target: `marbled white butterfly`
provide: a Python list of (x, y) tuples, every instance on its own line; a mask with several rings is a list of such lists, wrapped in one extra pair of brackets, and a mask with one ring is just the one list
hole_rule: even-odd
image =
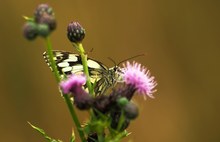
[[(118, 82), (121, 80), (121, 72), (120, 67), (116, 66), (109, 68), (100, 62), (90, 58), (87, 58), (88, 70), (89, 70), (90, 80), (92, 84), (95, 84), (94, 90), (95, 92), (95, 94), (102, 94), (109, 88), (113, 86)], [(58, 70), (61, 75), (66, 74), (64, 75), (77, 74), (81, 74), (83, 73), (83, 69), (81, 57), (80, 55), (74, 53), (63, 51), (54, 50), (53, 53), (54, 59)], [(45, 51), (43, 55), (46, 62), (49, 66), (51, 69), (48, 55)]]

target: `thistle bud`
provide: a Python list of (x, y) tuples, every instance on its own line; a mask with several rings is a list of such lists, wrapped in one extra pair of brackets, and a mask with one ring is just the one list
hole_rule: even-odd
[[(38, 24), (44, 24), (48, 26), (49, 32), (50, 32), (56, 29), (56, 22), (54, 14), (52, 7), (48, 6), (50, 5), (44, 4), (40, 4), (36, 9), (34, 14), (35, 22)], [(49, 34), (48, 32), (47, 36)]]
[(126, 118), (131, 119), (131, 120), (136, 118), (138, 116), (139, 112), (137, 106), (133, 103), (130, 102), (128, 103), (124, 106), (124, 111)]
[(69, 24), (67, 28), (67, 35), (68, 39), (72, 42), (79, 43), (77, 42), (82, 42), (83, 38), (84, 40), (85, 34), (85, 29), (77, 22), (73, 22), (69, 23)]
[(50, 33), (48, 25), (44, 24), (38, 24), (38, 34), (43, 37), (45, 37), (49, 35)]
[(56, 22), (55, 17), (47, 15), (48, 14), (44, 14), (39, 20), (38, 23), (40, 24), (44, 24), (48, 25), (50, 31), (52, 31), (56, 29)]
[(34, 14), (36, 23), (37, 22), (38, 23), (43, 15), (48, 15), (53, 17), (54, 15), (54, 13), (52, 7), (51, 7), (47, 4), (42, 4), (38, 5), (38, 6), (35, 11)]
[(24, 26), (23, 29), (23, 34), (25, 38), (29, 40), (33, 40), (37, 37), (38, 33), (37, 24), (33, 22), (29, 21), (27, 21)]

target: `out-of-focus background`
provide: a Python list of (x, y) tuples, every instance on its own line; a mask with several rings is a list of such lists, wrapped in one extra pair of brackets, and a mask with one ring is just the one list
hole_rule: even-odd
[[(83, 25), (86, 30), (86, 37), (83, 43), (87, 51), (94, 49), (89, 55), (111, 67), (114, 64), (106, 57), (111, 57), (117, 62), (141, 53), (147, 54), (145, 56), (134, 59), (148, 67), (158, 82), (157, 91), (155, 94), (155, 99), (148, 99), (144, 101), (142, 96), (136, 96), (134, 101), (138, 103), (140, 110), (140, 114), (138, 118), (132, 122), (128, 130), (133, 133), (123, 141), (144, 142), (220, 142), (220, 136), (220, 60), (220, 0), (178, 0), (159, 0), (155, 1), (149, 0), (113, 0), (109, 1), (97, 0), (76, 0), (56, 1), (52, 0), (44, 1), (37, 0), (33, 1), (24, 0), (18, 1), (14, 1), (10, 0), (6, 1), (2, 0), (0, 4), (0, 44), (1, 49), (0, 62), (0, 84), (1, 92), (0, 99), (0, 135), (1, 141), (8, 142), (37, 142), (45, 140), (27, 124), (27, 120), (42, 128), (52, 137), (68, 141), (71, 131), (73, 125), (65, 103), (60, 96), (53, 76), (43, 59), (42, 54), (45, 50), (45, 44), (43, 39), (39, 38), (32, 42), (25, 40), (22, 36), (22, 27), (24, 22), (23, 15), (32, 16), (37, 5), (41, 3), (49, 3), (54, 9), (58, 25), (57, 29), (51, 36), (53, 48), (63, 50), (72, 51), (73, 49), (66, 37), (66, 27), (69, 22), (73, 20), (78, 21)], [(87, 112), (78, 112), (82, 122), (87, 120)]]

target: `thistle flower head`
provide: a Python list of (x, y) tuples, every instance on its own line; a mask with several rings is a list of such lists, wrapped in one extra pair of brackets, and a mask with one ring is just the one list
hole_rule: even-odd
[(39, 4), (34, 13), (35, 18), (36, 22), (40, 22), (39, 21), (43, 15), (47, 15), (54, 16), (54, 12), (52, 8), (53, 7), (51, 7), (47, 4)]
[(139, 113), (138, 107), (133, 103), (132, 102), (128, 102), (124, 107), (124, 111), (126, 118), (130, 119), (131, 120), (135, 119), (135, 117), (136, 119)]
[(150, 72), (145, 67), (140, 64), (136, 62), (131, 63), (129, 62), (125, 62), (127, 63), (123, 65), (124, 67), (122, 69), (123, 73), (122, 76), (125, 82), (125, 84), (129, 85), (134, 86), (137, 92), (143, 94), (145, 97), (146, 95), (152, 98), (154, 98), (155, 97), (151, 94), (157, 90), (154, 90), (154, 89), (157, 84), (154, 80), (154, 77), (152, 76), (150, 76)]
[(27, 20), (27, 21), (24, 26), (23, 31), (24, 37), (28, 39), (29, 40), (34, 40), (37, 36), (41, 36), (45, 38), (45, 37), (49, 36), (50, 33), (56, 29), (56, 21), (52, 7), (46, 4), (39, 4), (34, 13), (34, 17), (32, 18), (31, 18), (24, 16), (25, 20)]
[(86, 80), (86, 77), (83, 75), (79, 75), (73, 74), (66, 80), (61, 82), (60, 85), (60, 86), (64, 94), (70, 93), (71, 95), (74, 99), (74, 103), (78, 109), (82, 110), (86, 110), (90, 108), (91, 107), (93, 103), (93, 98), (81, 87), (85, 84)]
[(71, 74), (73, 75), (69, 76), (67, 80), (61, 82), (60, 85), (61, 88), (64, 94), (65, 92), (65, 94), (69, 93), (75, 89), (73, 88), (82, 88), (82, 87), (86, 82), (86, 77), (83, 75), (79, 75)]
[(38, 35), (39, 35), (43, 37), (47, 37), (50, 33), (50, 31), (48, 25), (44, 24), (38, 24)]
[(84, 40), (85, 34), (85, 29), (77, 22), (70, 22), (67, 28), (67, 36), (70, 41), (75, 43), (80, 42), (82, 42), (83, 38)]
[(48, 26), (50, 32), (56, 29), (57, 24), (56, 21), (55, 17), (47, 14), (44, 14), (40, 17), (39, 18), (38, 23), (40, 24), (44, 24)]
[(23, 34), (25, 38), (29, 40), (33, 40), (37, 37), (38, 33), (37, 24), (31, 21), (28, 21), (24, 24), (23, 29)]
[[(34, 14), (34, 18), (36, 23), (40, 25), (38, 27), (39, 31), (39, 35), (43, 36), (44, 37), (48, 36), (50, 33), (56, 29), (56, 20), (55, 18), (53, 9), (47, 4), (40, 4), (36, 9)], [(48, 28), (45, 28), (46, 27)]]

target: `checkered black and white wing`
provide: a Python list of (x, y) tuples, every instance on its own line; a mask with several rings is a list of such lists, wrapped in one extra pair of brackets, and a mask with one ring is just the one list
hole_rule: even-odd
[[(81, 57), (80, 55), (71, 52), (55, 50), (53, 52), (54, 60), (56, 64), (58, 70), (61, 75), (63, 74), (67, 75), (81, 73), (83, 72), (83, 67)], [(89, 71), (92, 76), (96, 75), (97, 76), (101, 76), (98, 74), (101, 74), (104, 70), (104, 72), (108, 70), (108, 68), (101, 63), (92, 59), (88, 58), (87, 60)], [(46, 62), (49, 66), (51, 69), (51, 66), (49, 61), (49, 57), (48, 55), (45, 51), (43, 55)]]
[[(115, 67), (114, 70), (110, 69), (100, 62), (90, 58), (88, 58), (87, 61), (90, 78), (91, 83), (96, 85), (94, 88), (94, 90), (96, 94), (103, 94), (109, 87), (113, 86), (116, 82), (114, 78), (115, 78)], [(66, 74), (64, 75), (77, 74), (82, 74), (83, 72), (83, 67), (81, 57), (80, 55), (69, 52), (63, 51), (54, 50), (53, 53), (54, 59), (58, 70), (61, 75)], [(50, 64), (48, 54), (45, 52), (43, 55), (47, 64), (48, 64), (51, 69)]]

